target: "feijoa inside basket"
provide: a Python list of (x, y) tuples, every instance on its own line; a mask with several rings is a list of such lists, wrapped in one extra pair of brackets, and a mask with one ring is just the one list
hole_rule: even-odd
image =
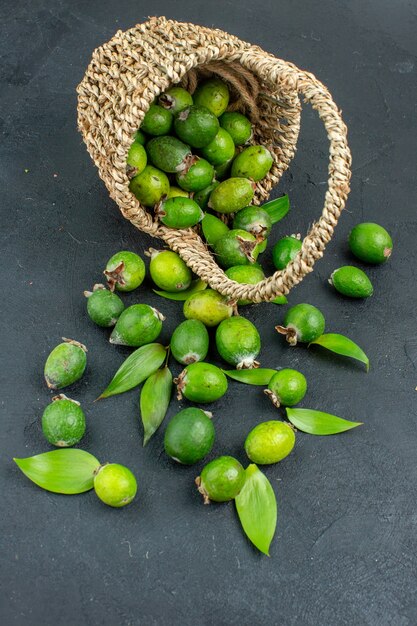
[[(97, 166), (101, 177), (124, 216), (139, 229), (163, 240), (169, 247), (178, 252), (193, 271), (213, 288), (233, 299), (249, 299), (255, 302), (267, 301), (286, 293), (312, 270), (316, 260), (322, 257), (326, 245), (331, 238), (349, 191), (351, 157), (346, 138), (346, 127), (328, 89), (311, 74), (227, 33), (188, 23), (181, 23), (161, 17), (155, 17), (125, 32), (118, 31), (109, 42), (94, 51), (92, 60), (78, 89), (78, 125), (91, 157)], [(316, 109), (325, 126), (330, 144), (329, 155), (329, 178), (322, 215), (305, 238), (299, 254), (283, 271), (279, 271), (256, 285), (239, 284), (227, 277), (198, 234), (198, 229), (176, 230), (165, 227), (144, 208), (130, 191), (126, 165), (127, 154), (135, 133), (154, 98), (173, 84), (180, 83), (192, 92), (200, 79), (216, 74), (228, 83), (231, 93), (231, 109), (241, 111), (252, 120), (254, 131), (252, 142), (265, 145), (274, 156), (274, 164), (267, 177), (256, 185), (254, 204), (263, 202), (289, 165), (295, 151), (300, 125), (300, 95)]]

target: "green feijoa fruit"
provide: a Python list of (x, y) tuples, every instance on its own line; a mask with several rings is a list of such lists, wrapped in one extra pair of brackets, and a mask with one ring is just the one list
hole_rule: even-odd
[(135, 498), (137, 491), (137, 482), (133, 473), (126, 467), (122, 465), (113, 463), (102, 465), (97, 469), (94, 479), (94, 489), (96, 494), (103, 503), (116, 508), (120, 508), (129, 504)]
[(169, 181), (166, 174), (153, 166), (147, 165), (143, 171), (138, 175), (132, 178), (129, 184), (129, 188), (138, 200), (146, 207), (152, 207), (160, 201), (165, 196), (169, 193)]
[(184, 365), (188, 365), (195, 362), (202, 361), (206, 358), (209, 346), (209, 337), (208, 332), (204, 324), (198, 320), (190, 319), (183, 322), (175, 329), (172, 335), (170, 344), (171, 352), (175, 359), (180, 363)]
[(217, 166), (230, 161), (234, 156), (235, 146), (232, 138), (227, 131), (222, 128), (219, 128), (218, 132), (212, 141), (207, 145), (201, 149), (201, 153), (205, 159), (207, 159), (212, 165)]
[(152, 104), (145, 115), (141, 125), (141, 130), (148, 134), (157, 136), (166, 135), (170, 132), (173, 124), (173, 114), (168, 110), (156, 104)]
[(210, 214), (211, 213), (206, 213), (201, 223), (201, 227), (205, 238), (208, 244), (212, 246), (216, 243), (216, 241), (226, 234), (229, 230), (228, 226), (221, 220), (215, 216)]
[(233, 229), (242, 229), (247, 231), (256, 236), (267, 237), (270, 233), (272, 226), (272, 222), (269, 214), (260, 207), (256, 206), (247, 206), (240, 210), (236, 215), (233, 222)]
[(232, 138), (234, 143), (236, 146), (244, 144), (252, 137), (252, 130), (251, 121), (239, 112), (224, 112), (219, 119), (221, 127), (225, 129), (229, 133)]
[(284, 422), (272, 420), (260, 423), (248, 434), (245, 443), (245, 450), (247, 455), (250, 460), (259, 465), (277, 463), (289, 455), (295, 444), (295, 434), (291, 426)]
[(167, 199), (169, 199), (175, 197), (184, 197), (188, 198), (190, 194), (186, 191), (178, 187), (172, 186), (171, 185), (169, 191), (167, 195)]
[(103, 272), (107, 279), (111, 292), (115, 289), (119, 291), (126, 292), (132, 291), (142, 284), (146, 271), (145, 265), (143, 259), (138, 255), (130, 251), (120, 251), (111, 257), (107, 263), (106, 268)]
[(219, 129), (219, 123), (217, 117), (209, 110), (203, 106), (195, 106), (194, 105), (186, 108), (176, 115), (174, 123), (175, 131), (178, 137), (187, 144), (195, 148), (202, 148), (211, 142), (216, 135)]
[(312, 305), (303, 303), (290, 307), (285, 316), (283, 326), (279, 325), (275, 327), (278, 333), (285, 335), (287, 342), (293, 346), (298, 342), (307, 343), (314, 341), (324, 333), (325, 327), (325, 318), (319, 309)]
[(256, 360), (261, 348), (261, 342), (259, 334), (255, 326), (248, 320), (239, 316), (234, 316), (221, 322), (216, 331), (216, 347), (221, 357), (228, 363), (235, 366), (238, 369), (251, 369), (260, 365)]
[(257, 240), (253, 235), (244, 230), (238, 229), (233, 229), (216, 241), (213, 247), (219, 264), (226, 269), (238, 265), (245, 265), (255, 262), (259, 254), (259, 249)]
[(164, 446), (166, 454), (174, 460), (181, 464), (190, 465), (202, 460), (211, 450), (213, 446), (215, 437), (215, 432), (213, 424), (211, 420), (211, 414), (195, 407), (190, 407), (179, 412), (171, 419), (166, 429), (164, 437)]
[(146, 136), (145, 135), (141, 130), (137, 130), (134, 136), (134, 142), (138, 143), (144, 146), (147, 140)]
[(131, 146), (128, 153), (127, 160), (127, 165), (129, 168), (129, 175), (132, 177), (141, 173), (145, 168), (147, 164), (147, 154), (143, 145), (139, 141), (134, 141)]
[(187, 198), (178, 196), (161, 202), (155, 209), (155, 214), (164, 225), (170, 228), (182, 229), (194, 226), (203, 219), (204, 214), (198, 204), (190, 198)]
[(373, 285), (365, 272), (358, 268), (353, 266), (344, 266), (335, 270), (330, 276), (329, 283), (334, 286), (337, 291), (342, 294), (354, 298), (365, 298), (371, 296), (373, 293)]
[(204, 504), (208, 504), (212, 501), (219, 502), (224, 502), (232, 500), (237, 496), (242, 488), (245, 481), (245, 470), (236, 458), (229, 456), (221, 456), (205, 465), (200, 475), (195, 480), (198, 490), (202, 495), (204, 500)]
[(198, 158), (189, 168), (180, 172), (176, 176), (176, 183), (183, 189), (190, 192), (197, 192), (203, 190), (213, 182), (214, 174), (214, 168), (209, 162), (204, 159)]
[(228, 387), (227, 378), (221, 369), (214, 365), (204, 362), (195, 362), (187, 366), (174, 381), (177, 385), (178, 397), (179, 401), (184, 396), (192, 402), (201, 403), (208, 403), (216, 401), (226, 393)]
[(206, 210), (211, 192), (218, 186), (219, 182), (214, 180), (210, 185), (199, 191), (194, 193), (193, 200), (200, 206), (202, 210)]
[(380, 225), (373, 223), (360, 223), (351, 230), (349, 237), (349, 245), (352, 252), (356, 257), (365, 262), (375, 264), (380, 264), (386, 261), (390, 258), (392, 252), (393, 244), (391, 237), (387, 231)]
[(193, 99), (190, 93), (183, 88), (179, 86), (173, 86), (159, 96), (158, 101), (159, 105), (170, 112), (175, 115), (193, 104)]
[(217, 326), (221, 321), (230, 317), (233, 313), (233, 306), (228, 301), (226, 297), (211, 289), (207, 289), (193, 294), (185, 301), (183, 309), (184, 316), (188, 319), (196, 319), (202, 322), (205, 326), (212, 327)]
[(290, 235), (292, 236), (287, 236), (279, 240), (274, 246), (272, 252), (272, 256), (274, 265), (277, 270), (283, 270), (287, 266), (290, 261), (292, 261), (301, 249), (302, 243), (300, 240), (300, 235)]
[(63, 338), (63, 342), (54, 348), (47, 358), (44, 369), (44, 375), (48, 388), (53, 389), (60, 389), (72, 384), (81, 378), (85, 370), (87, 361), (86, 353), (87, 349), (84, 345), (74, 340)]
[(247, 147), (240, 153), (235, 158), (232, 165), (231, 175), (234, 177), (250, 178), (256, 182), (264, 178), (271, 168), (273, 164), (273, 158), (268, 149), (261, 145), (255, 145)]
[(99, 326), (102, 327), (110, 327), (114, 326), (117, 320), (124, 309), (124, 304), (118, 295), (108, 290), (101, 284), (95, 284), (92, 291), (83, 291), (87, 299), (87, 312), (91, 320)]
[(158, 310), (146, 304), (136, 304), (128, 307), (121, 314), (114, 328), (109, 340), (113, 344), (124, 345), (132, 347), (139, 347), (152, 342), (159, 336), (162, 328), (162, 322), (165, 318)]
[(232, 159), (230, 160), (225, 162), (219, 165), (215, 166), (214, 170), (215, 174), (215, 177), (217, 181), (223, 181), (228, 178), (230, 177), (230, 172), (232, 163)]
[(208, 206), (217, 212), (226, 214), (236, 212), (248, 205), (252, 201), (254, 194), (254, 189), (250, 180), (246, 178), (229, 178), (218, 185), (211, 193)]
[(223, 81), (217, 78), (211, 78), (199, 84), (193, 96), (195, 104), (201, 106), (208, 108), (215, 116), (219, 117), (226, 109), (228, 105), (230, 96), (228, 87)]
[(78, 402), (66, 397), (63, 393), (52, 398), (52, 403), (47, 406), (42, 416), (42, 430), (44, 435), (48, 442), (57, 447), (69, 447), (74, 445), (80, 441), (85, 432), (86, 426), (85, 415)]
[(272, 402), (277, 408), (281, 406), (293, 406), (300, 402), (305, 396), (307, 389), (307, 382), (305, 377), (301, 372), (289, 368), (285, 368), (275, 373), (272, 377), (265, 392), (270, 398)]
[(190, 148), (181, 141), (175, 137), (167, 135), (168, 136), (155, 137), (148, 142), (146, 146), (146, 151), (151, 162), (154, 166), (163, 171), (169, 173), (175, 173), (184, 170), (192, 157)]
[(184, 291), (190, 286), (192, 278), (192, 272), (178, 254), (170, 250), (157, 250), (150, 248), (148, 253), (151, 258), (149, 269), (151, 277), (155, 284), (161, 289), (170, 292)]
[[(239, 265), (228, 268), (225, 273), (230, 279), (242, 284), (256, 284), (264, 280), (265, 276), (260, 264), (254, 263), (250, 265)], [(251, 300), (243, 299), (238, 300), (238, 305), (241, 306), (246, 305), (251, 303)]]

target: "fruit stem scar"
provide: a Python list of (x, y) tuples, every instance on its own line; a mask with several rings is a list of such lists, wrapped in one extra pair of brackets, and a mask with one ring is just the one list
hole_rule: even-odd
[(290, 327), (285, 327), (278, 325), (276, 327), (275, 325), (275, 330), (279, 333), (285, 336), (287, 341), (291, 346), (295, 346), (297, 343), (297, 332), (295, 328), (288, 326)]
[(278, 408), (281, 406), (280, 402), (278, 398), (274, 392), (269, 389), (265, 389), (264, 392), (270, 399), (275, 407)]
[(63, 337), (62, 338), (63, 342), (73, 345), (80, 348), (85, 352), (87, 352), (88, 351), (86, 346), (83, 344), (75, 340)]
[(114, 291), (117, 283), (123, 287), (126, 283), (122, 275), (123, 270), (124, 272), (125, 266), (124, 261), (122, 261), (112, 270), (104, 270), (103, 274), (105, 275), (108, 281), (110, 291)]

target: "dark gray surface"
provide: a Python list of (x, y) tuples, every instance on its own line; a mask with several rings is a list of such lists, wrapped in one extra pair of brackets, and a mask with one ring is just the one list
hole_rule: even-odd
[[(252, 1), (134, 2), (123, 0), (6, 2), (2, 0), (1, 79), (2, 284), (1, 453), (1, 623), (7, 626), (259, 624), (404, 626), (417, 624), (416, 580), (417, 470), (416, 388), (417, 339), (415, 333), (416, 287), (416, 53), (417, 3), (403, 1), (301, 2), (264, 0), (260, 9)], [(162, 432), (143, 451), (137, 410), (138, 392), (91, 404), (127, 352), (106, 343), (106, 333), (87, 320), (82, 292), (98, 280), (106, 259), (122, 247), (142, 252), (151, 242), (126, 223), (108, 197), (76, 130), (76, 88), (94, 48), (116, 32), (143, 20), (151, 13), (220, 27), (313, 71), (330, 89), (347, 122), (354, 162), (351, 196), (334, 239), (315, 271), (291, 294), (290, 303), (308, 301), (323, 308), (329, 329), (347, 334), (367, 350), (372, 366), (367, 376), (360, 366), (317, 352), (287, 348), (272, 327), (282, 319), (283, 309), (269, 305), (254, 306), (244, 313), (261, 328), (263, 366), (297, 366), (307, 375), (310, 389), (303, 404), (366, 422), (364, 427), (335, 438), (317, 438), (298, 434), (295, 452), (281, 464), (265, 469), (277, 492), (280, 518), (270, 560), (255, 553), (240, 531), (232, 505), (204, 507), (192, 485), (199, 468), (175, 467), (162, 452)], [(93, 493), (70, 497), (49, 494), (32, 485), (12, 463), (12, 456), (27, 456), (47, 450), (38, 420), (50, 396), (41, 378), (44, 359), (63, 334), (85, 342), (90, 349), (88, 370), (82, 381), (67, 392), (85, 405), (89, 427), (83, 446), (101, 459), (127, 464), (138, 476), (139, 492), (135, 503), (121, 511), (104, 507)], [(321, 210), (326, 179), (327, 147), (324, 132), (314, 113), (306, 109), (296, 160), (276, 193), (289, 192), (293, 210), (275, 233), (304, 232)], [(350, 227), (362, 220), (381, 222), (394, 236), (394, 256), (384, 267), (369, 268), (376, 295), (359, 303), (338, 297), (325, 282), (333, 268), (351, 261), (345, 242)], [(265, 396), (235, 383), (226, 397), (213, 406), (217, 440), (213, 454), (232, 453), (245, 462), (241, 443), (253, 424), (277, 415)], [(167, 316), (164, 340), (182, 317), (179, 304), (157, 300), (149, 286), (125, 299), (157, 304)]]

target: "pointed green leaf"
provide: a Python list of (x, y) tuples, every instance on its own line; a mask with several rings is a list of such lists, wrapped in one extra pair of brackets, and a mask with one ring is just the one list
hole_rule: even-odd
[(369, 370), (369, 359), (363, 350), (358, 345), (348, 338), (343, 335), (334, 333), (327, 333), (329, 334), (324, 334), (314, 341), (313, 341), (308, 345), (319, 345), (337, 354), (355, 359), (365, 364), (367, 371)]
[(101, 399), (125, 392), (137, 386), (157, 370), (162, 364), (166, 356), (166, 349), (160, 344), (156, 343), (152, 343), (143, 346), (134, 351), (124, 362), (117, 371), (112, 380), (108, 386), (98, 399)]
[(268, 385), (272, 377), (277, 371), (273, 369), (261, 368), (256, 369), (227, 370), (223, 370), (223, 372), (232, 379), (246, 384), (263, 386)]
[(269, 481), (266, 477), (258, 468), (255, 464), (250, 464), (245, 471), (246, 475), (246, 479), (244, 485), (239, 494), (235, 499), (236, 508), (242, 526), (245, 533), (249, 539), (260, 551), (269, 556), (269, 548), (275, 532), (277, 517), (277, 505), (274, 491)]
[(212, 247), (217, 241), (217, 240), (227, 233), (229, 230), (228, 226), (219, 218), (207, 212), (201, 222), (202, 231), (207, 243)]
[(197, 280), (192, 281), (191, 286), (186, 290), (178, 292), (169, 292), (157, 290), (153, 290), (156, 294), (167, 299), (178, 301), (184, 301), (188, 299), (188, 297), (195, 293), (206, 289), (208, 284), (199, 279), (195, 279)]
[(280, 305), (287, 304), (288, 302), (287, 297), (283, 295), (277, 297), (270, 301), (272, 302), (272, 303)]
[(168, 367), (167, 366), (158, 370), (150, 376), (145, 382), (141, 391), (140, 398), (140, 409), (141, 417), (144, 429), (144, 436), (143, 445), (145, 446), (162, 422), (166, 414), (171, 397), (172, 389), (172, 375)]
[(65, 494), (76, 494), (85, 492), (93, 488), (94, 472), (100, 465), (99, 461), (91, 454), (80, 449), (67, 448), (48, 452), (31, 457), (18, 459), (14, 457), (14, 460), (23, 473), (33, 482), (45, 490)]
[(288, 195), (284, 195), (284, 196), (270, 201), (263, 204), (262, 207), (270, 216), (273, 224), (274, 224), (283, 219), (290, 209), (289, 199)]
[(299, 430), (314, 435), (331, 435), (340, 433), (354, 428), (363, 424), (362, 422), (354, 422), (338, 417), (334, 415), (312, 409), (290, 408), (286, 409), (288, 420)]

